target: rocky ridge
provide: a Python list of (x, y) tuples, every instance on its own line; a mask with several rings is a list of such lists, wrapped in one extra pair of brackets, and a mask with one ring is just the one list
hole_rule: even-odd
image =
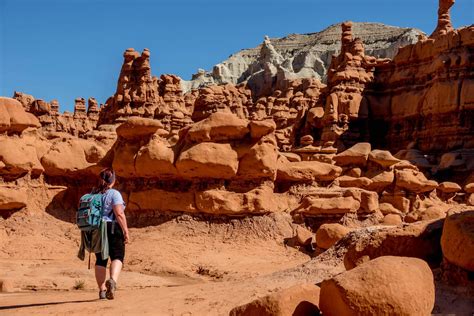
[[(281, 71), (284, 79), (317, 78), (325, 83), (332, 56), (340, 50), (341, 24), (335, 24), (320, 32), (305, 34), (294, 34), (281, 38), (268, 38), (260, 45), (254, 48), (244, 49), (232, 55), (226, 60), (214, 66), (212, 71), (208, 72), (201, 70), (193, 76), (191, 81), (182, 81), (183, 91), (201, 88), (206, 85), (219, 84), (237, 84), (248, 82), (251, 88), (258, 84), (262, 72), (269, 72), (263, 65), (268, 57), (265, 46), (267, 41), (274, 47), (272, 61), (272, 66)], [(362, 39), (366, 48), (366, 54), (381, 58), (393, 58), (400, 47), (418, 42), (419, 36), (423, 34), (420, 30), (409, 28), (403, 28), (390, 26), (379, 23), (354, 23), (354, 34)]]

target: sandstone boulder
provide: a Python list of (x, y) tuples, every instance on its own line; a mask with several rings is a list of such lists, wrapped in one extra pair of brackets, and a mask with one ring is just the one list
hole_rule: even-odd
[(369, 179), (372, 181), (368, 188), (370, 190), (379, 192), (382, 191), (393, 183), (395, 178), (395, 175), (393, 171), (384, 171), (380, 173), (375, 175), (371, 178)]
[(27, 205), (27, 190), (24, 188), (20, 188), (13, 186), (4, 185), (0, 185), (0, 216), (2, 213), (2, 211), (12, 211), (21, 209)]
[(474, 211), (467, 211), (456, 213), (449, 213), (449, 215), (446, 219), (443, 229), (441, 240), (441, 245), (444, 257), (451, 263), (466, 270), (474, 272)]
[(372, 180), (365, 177), (358, 177), (358, 178), (345, 175), (346, 176), (341, 176), (336, 179), (336, 180), (340, 187), (350, 187), (363, 188), (367, 188), (371, 186), (372, 182)]
[(265, 178), (274, 180), (276, 178), (277, 170), (277, 165), (278, 151), (275, 143), (264, 138), (244, 150), (239, 162), (238, 176), (247, 179), (256, 179)]
[(474, 206), (474, 193), (469, 193), (466, 200), (466, 204), (469, 206)]
[(198, 192), (196, 192), (195, 199), (198, 210), (203, 213), (218, 215), (235, 215), (258, 214), (263, 214), (280, 211), (280, 205), (274, 195), (272, 188), (265, 186), (261, 186), (244, 193), (233, 192), (229, 191), (214, 189)]
[(344, 197), (351, 197), (360, 203), (360, 207), (357, 212), (360, 213), (373, 213), (379, 210), (379, 198), (377, 193), (375, 192), (357, 188), (348, 188), (346, 189), (342, 189), (342, 193)]
[(437, 188), (440, 191), (444, 193), (455, 193), (461, 191), (462, 189), (457, 183), (451, 182), (444, 182), (440, 184), (439, 184)]
[(403, 221), (400, 215), (398, 214), (388, 214), (386, 215), (385, 215), (382, 221), (383, 226), (384, 225), (393, 226), (397, 226), (403, 223)]
[(309, 230), (301, 226), (297, 226), (296, 229), (296, 239), (299, 245), (307, 245), (311, 243), (314, 237), (314, 234)]
[(277, 180), (283, 181), (298, 182), (323, 181), (331, 181), (337, 178), (341, 174), (342, 170), (341, 168), (330, 164), (314, 161), (287, 162), (283, 162), (279, 161), (278, 166), (277, 176)]
[(349, 177), (354, 177), (356, 178), (361, 177), (362, 173), (362, 172), (361, 168), (355, 167), (356, 168), (351, 168), (344, 172), (344, 175), (351, 176)]
[(370, 143), (358, 143), (350, 148), (336, 155), (333, 159), (337, 165), (341, 166), (352, 165), (361, 166), (365, 166), (367, 162), (368, 157), (371, 150), (371, 146)]
[(270, 134), (274, 132), (276, 128), (276, 123), (272, 120), (265, 120), (261, 121), (251, 121), (249, 125), (251, 138), (254, 139), (258, 139), (266, 135)]
[(30, 173), (34, 175), (38, 175), (45, 171), (38, 158), (38, 154), (35, 147), (24, 139), (11, 137), (0, 137), (0, 160), (3, 166), (0, 170), (0, 175), (10, 178), (14, 178)]
[(127, 139), (131, 140), (135, 139), (139, 139), (150, 136), (157, 132), (158, 130), (163, 128), (163, 125), (157, 120), (139, 117), (131, 117), (123, 123), (117, 127), (116, 132), (118, 136)]
[(238, 169), (238, 157), (237, 152), (233, 150), (229, 144), (223, 144), (204, 142), (192, 146), (182, 151), (176, 163), (176, 167), (180, 175), (186, 178), (205, 178), (228, 179), (235, 177)]
[(393, 215), (400, 215), (401, 213), (401, 211), (397, 209), (390, 203), (380, 203), (379, 206), (379, 208), (382, 214), (384, 215), (388, 215), (392, 214)]
[(77, 172), (82, 171), (95, 164), (87, 161), (87, 157), (85, 152), (84, 147), (89, 145), (93, 146), (95, 144), (91, 144), (87, 141), (79, 139), (68, 139), (59, 141), (53, 144), (48, 152), (42, 157), (41, 162), (45, 170), (45, 174), (52, 176), (74, 177)]
[(400, 188), (405, 189), (411, 192), (420, 193), (431, 191), (438, 187), (438, 183), (435, 181), (426, 179), (426, 177), (420, 172), (412, 170), (397, 170), (395, 174), (396, 178), (396, 186)]
[(378, 258), (363, 264), (355, 269), (343, 273), (322, 283), (320, 297), (320, 308), (322, 313), (329, 316), (334, 315), (342, 316), (347, 315), (430, 315), (433, 308), (435, 299), (434, 278), (429, 266), (422, 260), (416, 258), (396, 257), (387, 256)]
[(8, 131), (9, 132), (15, 132), (19, 133), (29, 127), (39, 128), (41, 125), (38, 119), (32, 114), (25, 111), (22, 105), (18, 100), (10, 98), (0, 97), (0, 132)]
[(413, 164), (407, 160), (401, 160), (401, 161), (397, 163), (392, 166), (393, 169), (398, 170), (409, 169), (418, 171), (419, 170), (418, 167)]
[(304, 198), (299, 209), (297, 211), (306, 215), (318, 216), (325, 215), (342, 215), (348, 213), (353, 213), (357, 211), (360, 207), (360, 203), (361, 202), (350, 196), (344, 197), (339, 197), (321, 198), (309, 196)]
[(392, 156), (392, 155), (389, 151), (383, 150), (372, 150), (369, 155), (368, 158), (370, 160), (384, 168), (387, 168), (391, 166), (400, 162), (400, 160)]
[(254, 315), (265, 316), (287, 316), (291, 315), (296, 316), (317, 315), (321, 314), (318, 307), (319, 301), (319, 296), (320, 290), (318, 286), (311, 284), (303, 284), (294, 286), (255, 300), (247, 304), (232, 309), (229, 315), (234, 316), (250, 316)]
[(439, 263), (441, 254), (440, 241), (443, 223), (441, 220), (420, 222), (399, 227), (392, 227), (373, 229), (362, 229), (348, 235), (347, 246), (347, 251), (344, 257), (344, 265), (348, 271), (352, 269), (363, 262), (372, 259), (383, 256), (397, 256), (414, 257), (422, 259), (431, 263)]
[(391, 204), (394, 208), (403, 214), (409, 213), (410, 209), (410, 201), (406, 196), (406, 194), (402, 191), (395, 192), (391, 192), (383, 191), (380, 198), (380, 203), (387, 203)]
[(337, 223), (332, 224), (324, 224), (320, 226), (316, 233), (316, 245), (323, 249), (327, 249), (331, 247), (340, 240), (352, 230), (347, 227)]
[(466, 185), (465, 184), (464, 190), (465, 192), (470, 194), (474, 193), (474, 183), (470, 183)]
[(300, 162), (302, 160), (300, 155), (296, 154), (297, 153), (283, 152), (278, 153), (285, 158), (290, 162)]
[(234, 114), (226, 112), (215, 112), (205, 119), (193, 124), (188, 131), (186, 139), (192, 142), (215, 142), (233, 140), (238, 140), (244, 138), (249, 132), (248, 121), (241, 119)]
[(177, 171), (174, 165), (174, 153), (167, 141), (158, 137), (153, 137), (149, 143), (141, 147), (137, 154), (135, 162), (135, 170), (138, 177), (152, 178), (166, 176), (172, 176), (177, 174)]

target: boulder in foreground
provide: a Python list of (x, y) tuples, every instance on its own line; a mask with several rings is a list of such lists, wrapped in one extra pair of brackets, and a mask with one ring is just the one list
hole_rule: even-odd
[(326, 316), (335, 315), (339, 316), (352, 315), (430, 315), (434, 306), (435, 294), (433, 275), (428, 265), (425, 261), (415, 258), (385, 256), (367, 262), (352, 270), (343, 273), (331, 279), (324, 281), (321, 286), (320, 305), (321, 312)]
[(303, 284), (301, 285), (297, 285), (281, 291), (255, 300), (247, 304), (232, 309), (229, 315), (232, 316), (249, 316), (253, 315), (257, 316), (298, 316), (321, 315), (318, 307), (320, 287), (312, 284)]
[(328, 249), (336, 243), (352, 230), (347, 227), (337, 223), (331, 223), (329, 224), (324, 224), (320, 226), (316, 233), (316, 242), (317, 246), (323, 249)]
[(446, 218), (441, 239), (441, 245), (444, 257), (451, 263), (468, 271), (474, 271), (474, 210), (451, 214)]

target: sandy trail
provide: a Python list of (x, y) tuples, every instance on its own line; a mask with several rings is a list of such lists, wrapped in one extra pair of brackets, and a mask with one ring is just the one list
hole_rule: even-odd
[[(293, 236), (294, 229), (289, 218), (281, 215), (214, 223), (196, 220), (186, 216), (176, 221), (170, 221), (157, 226), (131, 229), (132, 243), (127, 248), (125, 267), (120, 279), (116, 301), (99, 301), (92, 269), (87, 271), (87, 259), (84, 263), (76, 258), (78, 235), (74, 225), (57, 220), (49, 215), (29, 216), (18, 214), (0, 224), (6, 233), (0, 245), (0, 279), (10, 279), (16, 289), (15, 293), (0, 294), (0, 315), (82, 315), (86, 314), (123, 315), (149, 314), (154, 315), (226, 315), (234, 307), (276, 290), (298, 283), (317, 280), (334, 272), (332, 266), (322, 266), (321, 273), (314, 267), (304, 271), (297, 269), (312, 259), (309, 255), (285, 245), (283, 240)], [(83, 284), (83, 290), (72, 289), (78, 282)]]

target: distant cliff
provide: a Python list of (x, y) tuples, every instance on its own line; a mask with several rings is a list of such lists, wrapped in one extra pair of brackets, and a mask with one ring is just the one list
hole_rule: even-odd
[[(259, 84), (260, 78), (279, 75), (286, 79), (308, 78), (313, 77), (325, 82), (327, 72), (333, 54), (337, 54), (340, 50), (341, 24), (335, 24), (320, 32), (307, 34), (292, 34), (283, 38), (269, 38), (256, 48), (244, 49), (232, 55), (226, 60), (214, 66), (211, 72), (201, 70), (188, 81), (182, 81), (183, 90), (187, 91), (211, 84), (238, 83), (248, 82), (250, 86)], [(365, 45), (366, 54), (377, 57), (386, 58), (393, 58), (400, 47), (417, 42), (421, 31), (413, 28), (404, 28), (389, 26), (379, 23), (353, 23), (354, 36), (362, 39)]]

